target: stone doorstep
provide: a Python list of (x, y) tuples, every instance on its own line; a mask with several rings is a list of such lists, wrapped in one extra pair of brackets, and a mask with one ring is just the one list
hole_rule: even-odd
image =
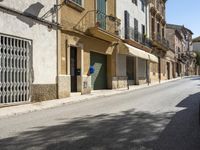
[[(61, 99), (58, 99), (46, 101), (31, 103), (29, 102), (28, 104), (27, 102), (22, 104), (12, 105), (0, 105), (0, 118), (4, 118), (12, 116), (26, 113), (31, 112), (37, 111), (45, 109), (48, 109), (60, 106), (67, 104), (70, 104), (82, 101), (87, 100), (94, 98), (101, 97), (110, 96), (122, 93), (124, 93), (139, 89), (150, 87), (159, 84), (159, 82), (155, 83), (148, 85), (149, 84), (137, 85), (130, 86), (129, 90), (126, 88), (117, 89), (111, 90), (102, 90), (92, 91), (91, 94), (83, 95), (80, 94), (82, 93), (72, 93), (70, 97)], [(175, 79), (167, 80), (160, 83), (165, 83), (177, 80), (182, 78), (177, 78)]]

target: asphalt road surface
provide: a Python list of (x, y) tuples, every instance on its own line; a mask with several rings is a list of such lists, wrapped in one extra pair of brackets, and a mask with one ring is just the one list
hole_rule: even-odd
[(200, 77), (194, 77), (192, 78), (186, 78), (159, 85), (122, 94), (108, 97), (99, 98), (67, 105), (46, 110), (0, 119), (0, 150), (40, 150), (44, 149), (51, 150), (200, 150), (200, 137), (199, 114), (200, 90)]

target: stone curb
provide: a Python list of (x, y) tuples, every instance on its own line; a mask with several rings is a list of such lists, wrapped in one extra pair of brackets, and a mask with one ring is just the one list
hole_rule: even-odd
[(123, 93), (127, 93), (132, 91), (146, 88), (158, 85), (169, 82), (175, 81), (180, 79), (182, 78), (177, 78), (175, 79), (167, 80), (160, 83), (156, 83), (148, 85), (147, 84), (138, 86), (130, 86), (129, 91), (127, 88), (112, 90), (104, 90), (92, 92), (92, 93), (88, 95), (84, 95), (72, 96), (68, 98), (45, 101), (35, 103), (31, 103), (14, 106), (0, 108), (0, 119), (10, 117), (16, 115), (24, 114), (26, 113), (33, 112), (41, 110), (54, 108), (57, 107), (64, 105), (67, 105), (76, 103), (81, 102), (95, 98), (106, 97), (115, 95)]

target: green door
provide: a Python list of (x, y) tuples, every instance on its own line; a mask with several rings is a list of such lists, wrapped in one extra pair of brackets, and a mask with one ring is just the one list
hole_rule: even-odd
[(92, 84), (92, 88), (93, 90), (106, 89), (107, 87), (107, 56), (105, 55), (100, 54), (93, 52), (91, 52), (90, 55), (91, 55), (90, 58), (91, 66), (94, 66), (95, 70), (95, 71), (91, 76)]
[(97, 0), (97, 20), (99, 23), (99, 27), (103, 29), (106, 29), (106, 0)]

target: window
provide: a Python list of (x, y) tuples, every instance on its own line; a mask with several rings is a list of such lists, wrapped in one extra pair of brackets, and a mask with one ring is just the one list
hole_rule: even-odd
[(152, 31), (152, 36), (154, 34), (155, 30), (155, 22), (154, 18), (152, 18), (151, 23), (152, 27), (151, 25)]
[(179, 47), (177, 47), (178, 58), (181, 58), (181, 53), (179, 52), (181, 52)]
[(137, 0), (132, 0), (132, 1), (136, 6), (137, 4)]
[(162, 31), (162, 36), (164, 39), (165, 35), (165, 30), (163, 26)]
[(145, 7), (144, 2), (145, 1), (141, 0), (141, 10), (144, 12)]
[(84, 7), (83, 9), (84, 5), (83, 7), (84, 3), (84, 0), (66, 0), (66, 4), (71, 7), (81, 12), (84, 11)]
[(142, 34), (145, 35), (145, 27), (142, 23)]
[(82, 6), (82, 0), (69, 0), (75, 3), (80, 6)]
[(125, 27), (125, 39), (129, 39), (130, 37), (130, 15), (128, 11), (124, 11), (124, 21), (125, 25), (124, 23)]
[(136, 41), (138, 41), (138, 20), (134, 18), (134, 33), (135, 35), (134, 36)]
[(157, 9), (159, 9), (159, 6), (160, 0), (157, 0)]
[(157, 33), (160, 34), (160, 25), (161, 24), (157, 23)]
[(142, 23), (142, 41), (144, 44), (146, 36), (145, 33), (145, 27)]

